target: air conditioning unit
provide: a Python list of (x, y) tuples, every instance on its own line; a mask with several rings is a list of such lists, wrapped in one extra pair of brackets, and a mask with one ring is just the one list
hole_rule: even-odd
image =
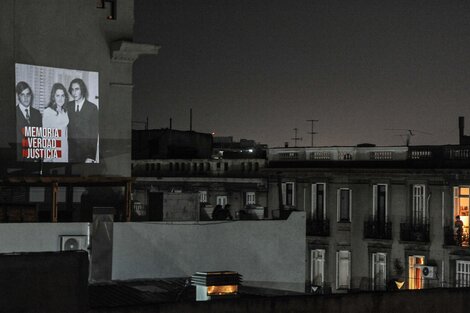
[(435, 266), (417, 265), (416, 267), (421, 269), (421, 273), (424, 278), (428, 279), (432, 279), (436, 277), (437, 268)]
[(70, 251), (83, 250), (87, 250), (87, 236), (85, 235), (61, 235), (60, 238), (60, 245), (61, 251)]

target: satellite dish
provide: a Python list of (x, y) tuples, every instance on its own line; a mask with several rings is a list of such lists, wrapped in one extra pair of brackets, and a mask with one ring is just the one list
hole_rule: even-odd
[(68, 238), (64, 244), (64, 250), (67, 251), (71, 251), (78, 250), (79, 248), (79, 242), (74, 238)]

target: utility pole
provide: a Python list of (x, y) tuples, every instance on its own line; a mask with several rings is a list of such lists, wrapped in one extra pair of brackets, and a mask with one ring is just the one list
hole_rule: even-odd
[(316, 132), (314, 132), (314, 123), (320, 121), (318, 120), (311, 119), (306, 121), (311, 123), (311, 132), (307, 133), (311, 135), (311, 147), (315, 146), (314, 145), (314, 135), (318, 133)]
[(290, 139), (294, 140), (294, 147), (297, 147), (297, 141), (301, 141), (302, 139), (301, 137), (297, 137), (298, 135), (298, 128), (294, 128), (293, 131), (294, 129), (294, 137)]

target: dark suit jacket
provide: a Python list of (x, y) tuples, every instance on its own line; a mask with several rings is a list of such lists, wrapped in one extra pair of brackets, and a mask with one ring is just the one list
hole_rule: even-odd
[(21, 110), (18, 106), (21, 104), (18, 104), (16, 108), (16, 114), (17, 136), (17, 160), (23, 160), (22, 151), (22, 140), (23, 138), (22, 129), (27, 126), (42, 127), (42, 116), (40, 112), (30, 106), (29, 111), (30, 109), (30, 121), (28, 122), (21, 111)]
[(70, 101), (67, 105), (67, 111), (69, 119), (68, 130), (69, 162), (82, 163), (88, 158), (95, 160), (96, 156), (98, 139), (98, 120), (99, 114), (97, 106), (86, 99), (80, 112), (75, 112), (75, 101)]

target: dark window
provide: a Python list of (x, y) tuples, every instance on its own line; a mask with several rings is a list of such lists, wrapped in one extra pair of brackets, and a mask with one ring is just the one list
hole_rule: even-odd
[(348, 189), (340, 189), (339, 202), (340, 200), (339, 209), (339, 221), (342, 222), (349, 222), (350, 220), (350, 190)]

